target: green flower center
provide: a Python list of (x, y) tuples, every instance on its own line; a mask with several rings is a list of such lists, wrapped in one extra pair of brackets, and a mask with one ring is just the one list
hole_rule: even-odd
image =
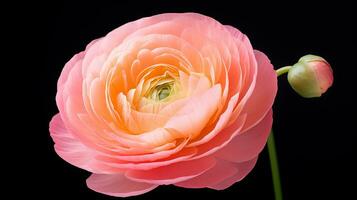
[(174, 93), (174, 81), (172, 80), (173, 81), (166, 82), (162, 84), (156, 85), (155, 88), (154, 86), (150, 92), (149, 98), (155, 101), (161, 101), (167, 98), (172, 94)]
[(161, 88), (158, 93), (158, 97), (160, 101), (161, 100), (164, 99), (170, 95), (171, 89), (170, 87), (163, 87), (165, 88)]

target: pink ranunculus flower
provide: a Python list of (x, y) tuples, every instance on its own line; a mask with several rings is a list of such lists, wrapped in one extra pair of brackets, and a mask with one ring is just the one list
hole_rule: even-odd
[(123, 197), (142, 194), (162, 185), (173, 184), (180, 187), (191, 188), (208, 188), (222, 190), (243, 179), (253, 168), (265, 144), (272, 125), (272, 106), (277, 90), (277, 76), (269, 60), (263, 53), (253, 49), (247, 37), (234, 27), (223, 25), (209, 17), (194, 13), (170, 13), (143, 18), (119, 27), (105, 36), (90, 43), (84, 51), (74, 56), (65, 66), (59, 78), (56, 100), (59, 110), (50, 123), (50, 132), (55, 144), (55, 149), (58, 155), (69, 163), (93, 173), (87, 180), (88, 187), (95, 191), (109, 195)]

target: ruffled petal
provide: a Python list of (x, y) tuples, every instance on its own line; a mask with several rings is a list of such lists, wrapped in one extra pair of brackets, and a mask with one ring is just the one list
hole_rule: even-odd
[(260, 123), (254, 127), (243, 133), (236, 136), (231, 142), (215, 153), (215, 156), (219, 158), (234, 162), (242, 162), (250, 160), (258, 155), (263, 149), (265, 145), (271, 129), (273, 120), (272, 116), (272, 112), (271, 110)]
[(257, 157), (245, 162), (239, 163), (235, 163), (223, 160), (218, 159), (215, 166), (204, 173), (191, 179), (184, 181), (176, 183), (175, 185), (180, 187), (191, 188), (201, 188), (206, 187), (218, 190), (225, 189), (235, 183), (243, 179), (254, 167), (257, 160)]
[(205, 126), (208, 122), (210, 118), (214, 113), (217, 109), (220, 101), (222, 90), (220, 85), (218, 84), (206, 91), (202, 94), (193, 97), (165, 124), (165, 128), (173, 129), (185, 135), (189, 136), (193, 138), (197, 137), (200, 132)]
[(258, 158), (256, 157), (251, 160), (241, 163), (236, 163), (235, 165), (236, 169), (236, 173), (228, 178), (219, 183), (212, 185), (209, 186), (209, 188), (217, 190), (223, 190), (229, 187), (235, 183), (240, 181), (249, 174), (249, 173), (254, 167), (256, 163)]
[(52, 138), (55, 143), (55, 150), (58, 155), (65, 160), (73, 165), (84, 169), (89, 171), (98, 173), (103, 171), (95, 167), (95, 162), (94, 157), (95, 153), (90, 149), (84, 145), (70, 133), (63, 123), (60, 114), (56, 114), (52, 119), (50, 123), (50, 133)]
[(234, 164), (231, 163), (224, 160), (220, 160), (218, 159), (216, 163), (212, 168), (200, 175), (188, 180), (176, 183), (175, 185), (180, 187), (191, 188), (201, 188), (206, 187), (217, 184), (232, 176), (237, 173), (237, 170)]
[(97, 192), (108, 195), (118, 197), (126, 197), (139, 195), (150, 191), (156, 188), (158, 185), (151, 184), (132, 181), (127, 178), (122, 174), (113, 174), (109, 175), (103, 174), (92, 174), (87, 180), (87, 186), (91, 189)]
[(212, 168), (216, 163), (214, 157), (207, 157), (198, 159), (187, 162), (187, 161), (175, 163), (170, 165), (164, 166), (150, 170), (131, 170), (126, 173), (126, 176), (131, 179), (137, 181), (150, 183), (157, 184), (171, 184), (189, 179), (198, 176), (203, 173)]
[(258, 66), (258, 72), (255, 87), (252, 94), (247, 101), (241, 113), (247, 113), (247, 119), (242, 131), (248, 130), (252, 127), (259, 123), (269, 111), (272, 107), (277, 91), (277, 76), (275, 71), (267, 56), (263, 53), (256, 50), (254, 51)]

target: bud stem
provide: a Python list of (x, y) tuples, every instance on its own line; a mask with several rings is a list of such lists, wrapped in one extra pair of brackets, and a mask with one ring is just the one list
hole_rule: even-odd
[[(278, 165), (278, 161), (275, 144), (273, 132), (273, 130), (272, 129), (267, 142), (268, 151), (272, 176), (275, 200), (281, 200), (283, 199), (282, 194), (281, 183), (279, 169)], [(286, 67), (282, 67), (276, 70), (277, 76), (278, 76), (282, 75), (286, 73), (290, 70), (292, 66), (284, 66)]]
[(277, 76), (279, 76), (286, 73), (290, 70), (292, 66), (284, 66), (286, 67), (282, 67), (276, 70)]

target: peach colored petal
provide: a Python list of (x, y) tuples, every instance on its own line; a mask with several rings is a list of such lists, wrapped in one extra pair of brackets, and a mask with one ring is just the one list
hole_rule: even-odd
[(238, 81), (238, 83), (230, 84), (230, 88), (229, 92), (230, 96), (236, 94), (234, 93), (239, 92), (240, 94), (239, 104), (237, 106), (234, 110), (231, 118), (230, 123), (236, 119), (240, 114), (242, 109), (245, 105), (247, 101), (250, 97), (255, 87), (258, 68), (257, 70), (257, 64), (251, 44), (248, 38), (238, 30), (236, 28), (229, 26), (225, 26), (226, 30), (231, 33), (234, 38), (236, 45), (236, 51), (233, 47), (232, 55), (233, 59), (232, 60), (233, 65), (229, 70), (229, 74), (230, 80)]
[(62, 71), (57, 83), (57, 87), (58, 89), (64, 87), (62, 86), (66, 83), (68, 76), (69, 73), (76, 64), (83, 59), (88, 50), (91, 46), (95, 44), (99, 41), (100, 41), (100, 38), (99, 38), (90, 42), (86, 47), (85, 51), (83, 51), (73, 56), (65, 65)]
[[(250, 94), (253, 90), (255, 82), (254, 80), (256, 71), (255, 69), (256, 65), (251, 45), (248, 39), (245, 35), (241, 34), (232, 33), (236, 40), (236, 42), (240, 47), (241, 59), (242, 59), (240, 63), (236, 63), (240, 61), (236, 58), (232, 59), (233, 66), (230, 67), (229, 72), (225, 77), (227, 78), (229, 74), (229, 80), (226, 80), (227, 84), (229, 84), (229, 95), (233, 95), (230, 100), (226, 109), (222, 114), (213, 130), (212, 130), (205, 136), (201, 139), (190, 144), (190, 146), (195, 146), (207, 142), (217, 134), (221, 129), (227, 125), (227, 121), (233, 122), (238, 116), (241, 112), (236, 112), (235, 116), (231, 116), (233, 110), (237, 104), (238, 98), (242, 98), (242, 95), (245, 99), (249, 98)], [(249, 94), (244, 90), (240, 91), (239, 90), (241, 86), (242, 72), (249, 73), (253, 73), (246, 77), (246, 85), (248, 85), (245, 90), (249, 89)], [(250, 68), (254, 68), (247, 71), (248, 70), (242, 71), (240, 70), (241, 67)], [(246, 100), (245, 100), (242, 102), (240, 102), (242, 108)], [(247, 83), (252, 80), (252, 83)], [(233, 53), (237, 53), (235, 50)], [(222, 116), (226, 116), (223, 119)], [(228, 87), (225, 88), (228, 89)], [(243, 96), (246, 95), (246, 97)]]
[(164, 144), (176, 140), (174, 139), (178, 139), (185, 136), (176, 131), (170, 131), (169, 129), (163, 128), (158, 128), (151, 131), (143, 133), (138, 135), (138, 138), (146, 143), (151, 146), (159, 146)]
[(85, 54), (85, 52), (81, 52), (73, 56), (65, 65), (62, 71), (58, 81), (57, 83), (57, 87), (56, 102), (58, 107), (60, 111), (63, 110), (64, 110), (64, 102), (63, 89), (69, 77), (69, 75), (73, 69), (73, 68), (80, 67), (79, 63), (80, 63), (82, 59)]
[(259, 124), (243, 133), (238, 135), (234, 138), (225, 146), (214, 154), (216, 157), (233, 162), (242, 162), (250, 160), (258, 155), (263, 149), (265, 145), (271, 129), (273, 120), (272, 115), (271, 109), (264, 118)]
[(164, 159), (168, 157), (176, 154), (184, 148), (189, 140), (187, 138), (186, 140), (177, 145), (174, 146), (174, 148), (166, 150), (164, 149), (160, 151), (147, 154), (131, 155), (115, 155), (114, 158), (124, 161), (135, 162), (147, 162), (156, 161), (162, 159)]
[[(62, 119), (67, 128), (73, 134), (83, 143), (87, 146), (96, 149), (99, 147), (91, 142), (91, 138), (93, 138), (93, 134), (88, 134), (86, 135), (78, 134), (83, 132), (92, 133), (92, 131), (82, 123), (78, 117), (79, 114), (86, 112), (83, 101), (82, 90), (82, 76), (81, 72), (82, 60), (84, 54), (86, 53), (87, 49), (86, 51), (80, 54), (75, 56), (66, 64), (65, 68), (62, 73), (68, 73), (66, 74), (62, 74), (59, 80), (58, 83), (58, 91), (56, 97), (56, 101), (58, 105)], [(93, 45), (97, 44), (93, 41)], [(61, 78), (61, 77), (66, 76), (66, 78)]]
[[(191, 143), (187, 146), (191, 147), (200, 145), (205, 143), (209, 141), (217, 135), (227, 124), (231, 117), (232, 112), (234, 108), (238, 101), (239, 95), (239, 93), (237, 93), (230, 99), (226, 108), (226, 110), (221, 113), (217, 113), (219, 114), (213, 117), (217, 117), (220, 115), (215, 125), (214, 128), (204, 135)], [(218, 105), (218, 109), (221, 108), (222, 98), (225, 98), (226, 94), (227, 84), (224, 89), (220, 104)], [(228, 85), (228, 78), (226, 81)], [(227, 75), (226, 78), (228, 77)]]
[[(222, 61), (230, 65), (229, 56), (229, 52), (228, 48), (234, 46), (232, 38), (229, 32), (225, 31), (222, 24), (211, 18), (198, 15), (199, 20), (190, 20), (190, 23), (186, 22), (187, 26), (182, 31), (180, 37), (187, 41), (192, 45), (199, 49), (203, 57), (210, 57), (213, 49), (217, 50), (221, 56), (216, 57), (224, 60)], [(210, 48), (205, 48), (205, 46), (209, 46), (212, 45)], [(206, 24), (203, 27), (202, 24)]]
[(82, 81), (81, 68), (82, 60), (79, 59), (74, 65), (68, 73), (66, 82), (61, 85), (59, 85), (57, 94), (56, 99), (63, 123), (64, 123), (67, 129), (86, 145), (95, 148), (95, 145), (91, 144), (91, 139), (93, 135), (89, 134), (85, 135), (79, 134), (84, 132), (88, 132), (88, 129), (81, 124), (78, 118), (77, 114), (86, 112), (83, 102), (82, 93)]
[(63, 87), (66, 82), (68, 78), (68, 75), (73, 68), (77, 63), (79, 61), (84, 57), (85, 53), (85, 51), (83, 51), (73, 56), (65, 65), (62, 71), (57, 83), (57, 87), (58, 89)]
[(212, 138), (209, 142), (203, 144), (196, 147), (198, 150), (197, 154), (192, 158), (190, 159), (195, 159), (207, 156), (212, 154), (222, 148), (230, 142), (236, 135), (240, 134), (246, 118), (246, 117), (245, 113), (244, 115), (240, 116), (234, 123), (220, 132), (218, 137), (216, 137)]
[(112, 158), (104, 156), (97, 156), (96, 159), (102, 161), (101, 164), (104, 167), (109, 168), (113, 170), (113, 172), (118, 171), (120, 172), (124, 170), (136, 169), (137, 170), (148, 170), (163, 166), (169, 165), (175, 163), (187, 160), (193, 156), (198, 152), (195, 148), (183, 148), (182, 150), (172, 156), (159, 160), (151, 162), (141, 162), (143, 163), (121, 161), (115, 158)]
[(206, 187), (217, 184), (232, 176), (237, 173), (237, 170), (234, 164), (231, 163), (224, 160), (221, 160), (217, 159), (216, 164), (211, 168), (200, 175), (185, 181), (179, 182), (175, 184), (176, 186), (188, 188), (201, 188)]
[(245, 162), (239, 163), (235, 163), (236, 170), (237, 170), (235, 174), (234, 175), (227, 178), (221, 182), (213, 185), (210, 185), (209, 188), (217, 190), (223, 190), (229, 187), (235, 183), (240, 181), (245, 177), (247, 176), (249, 172), (253, 169), (257, 161), (258, 157), (257, 157)]
[(200, 132), (205, 126), (210, 118), (218, 108), (218, 104), (220, 101), (222, 91), (221, 86), (218, 84), (205, 92), (201, 95), (195, 96), (191, 99), (184, 105), (182, 109), (181, 109), (165, 124), (165, 128), (173, 129), (185, 135), (189, 136), (193, 138), (197, 137)]
[(90, 45), (84, 59), (84, 65), (83, 71), (85, 75), (87, 71), (86, 66), (90, 66), (90, 64), (94, 58), (100, 55), (108, 56), (111, 51), (121, 43), (122, 43), (125, 38), (129, 35), (136, 31), (141, 29), (143, 27), (158, 23), (161, 19), (165, 18), (165, 16), (161, 17), (159, 16), (155, 18), (153, 17), (144, 18), (133, 22), (131, 22), (123, 25), (112, 31), (100, 40), (94, 44)]
[(268, 58), (265, 54), (259, 51), (255, 50), (254, 52), (257, 60), (258, 66), (258, 73), (256, 82), (254, 90), (244, 106), (242, 113), (247, 113), (247, 120), (244, 126), (243, 131), (247, 130), (255, 125), (261, 121), (266, 114), (271, 108), (273, 104), (277, 91), (277, 77), (276, 73), (273, 68), (273, 67)]
[[(207, 45), (209, 39), (213, 43), (214, 49), (219, 48), (228, 67), (230, 66), (229, 58), (229, 50), (222, 44), (225, 43), (230, 47), (234, 46), (231, 40), (230, 36), (225, 30), (221, 28), (221, 24), (211, 18), (202, 15), (190, 13), (185, 13), (177, 16), (171, 20), (172, 15), (168, 14), (170, 21), (164, 21), (157, 24), (151, 24), (148, 26), (138, 30), (130, 35), (123, 43), (126, 43), (136, 38), (140, 38), (145, 37), (150, 34), (160, 34), (161, 36), (171, 34), (172, 36), (176, 36), (183, 39), (188, 42), (182, 46), (181, 50), (186, 56), (195, 55), (190, 51), (185, 51), (187, 44), (195, 44), (196, 48), (200, 50), (204, 49), (203, 45)], [(200, 38), (195, 38), (195, 35), (201, 35), (204, 37)], [(194, 61), (193, 66), (200, 66), (202, 65), (197, 65)], [(149, 40), (152, 41), (157, 44), (157, 40)], [(202, 38), (208, 38), (203, 42)], [(199, 25), (205, 23), (204, 27)], [(186, 23), (189, 18), (190, 23)], [(188, 59), (192, 61), (197, 59)], [(207, 56), (211, 56), (209, 52)], [(217, 66), (217, 70), (221, 69)], [(184, 26), (184, 29), (179, 27)], [(195, 34), (191, 34), (193, 31)], [(175, 27), (174, 29), (171, 27)], [(125, 47), (126, 45), (122, 45)], [(200, 41), (202, 42), (195, 42)]]
[(117, 104), (119, 108), (118, 112), (121, 117), (126, 128), (131, 134), (139, 134), (152, 131), (158, 128), (163, 126), (166, 122), (167, 120), (167, 116), (158, 113), (148, 112), (139, 112), (132, 108), (133, 107), (127, 98), (127, 96), (122, 93), (120, 93), (117, 98)]
[(55, 149), (57, 154), (62, 158), (73, 165), (92, 172), (97, 173), (110, 173), (122, 171), (121, 169), (128, 168), (148, 169), (177, 162), (183, 160), (196, 152), (195, 149), (185, 150), (176, 155), (178, 157), (175, 159), (168, 159), (155, 162), (151, 162), (150, 160), (162, 159), (167, 157), (178, 151), (183, 148), (184, 142), (183, 145), (178, 145), (179, 149), (175, 149), (168, 151), (159, 151), (158, 154), (150, 154), (142, 156), (127, 156), (126, 158), (130, 161), (141, 161), (145, 160), (146, 163), (142, 164), (138, 163), (124, 163), (118, 164), (119, 159), (125, 160), (125, 155), (124, 157), (118, 156), (110, 162), (116, 161), (117, 165), (112, 165), (108, 162), (109, 157), (94, 151), (86, 146), (73, 136), (65, 127), (59, 114), (56, 114), (53, 118), (50, 124), (50, 128), (51, 136), (55, 143)]
[(144, 182), (163, 185), (164, 184), (171, 184), (182, 181), (190, 179), (199, 175), (212, 168), (216, 163), (214, 157), (206, 157), (204, 158), (198, 159), (191, 161), (187, 162), (178, 162), (170, 165), (164, 166), (150, 170), (144, 171), (135, 170), (131, 170), (126, 173), (126, 176), (130, 179), (135, 181)]
[[(129, 40), (133, 37), (138, 37), (139, 35), (147, 35), (153, 33), (179, 35), (179, 33), (173, 33), (176, 31), (171, 27), (177, 27), (177, 30), (180, 32), (179, 26), (184, 24), (178, 22), (188, 18), (191, 16), (195, 18), (197, 15), (197, 18), (209, 18), (204, 16), (196, 14), (190, 13), (178, 15), (176, 14), (164, 14), (138, 20), (124, 25), (114, 30), (104, 37), (95, 43), (88, 46), (88, 50), (84, 57), (83, 66), (83, 74), (87, 74), (88, 68), (90, 68), (92, 61), (98, 56), (107, 57), (112, 50), (116, 47), (122, 43), (125, 43), (124, 40)], [(96, 66), (103, 66), (105, 59), (100, 62), (97, 62)], [(167, 29), (164, 28), (164, 24), (168, 24)], [(157, 31), (154, 27), (160, 27)], [(145, 30), (150, 30), (145, 34)], [(155, 46), (160, 46), (159, 44)], [(130, 35), (130, 37), (126, 37)]]
[(165, 123), (167, 121), (167, 117), (163, 115), (154, 113), (155, 114), (149, 113), (138, 112), (134, 110), (131, 110), (131, 115), (130, 119), (129, 124), (133, 124), (135, 122), (137, 125), (137, 130), (133, 130), (132, 133), (141, 133), (151, 131), (159, 127), (162, 127)]
[(52, 119), (50, 123), (50, 129), (51, 136), (55, 143), (55, 150), (58, 155), (65, 160), (75, 166), (85, 169), (89, 171), (99, 173), (104, 171), (95, 167), (95, 161), (94, 157), (95, 153), (91, 149), (87, 147), (72, 135), (69, 131), (64, 125), (62, 120), (59, 114), (56, 114)]
[[(166, 34), (170, 34), (178, 36), (190, 42), (189, 36), (195, 37), (196, 34), (192, 35), (187, 34), (188, 38), (187, 38), (181, 33), (189, 28), (194, 28), (198, 32), (202, 32), (206, 36), (216, 35), (216, 32), (220, 32), (219, 29), (221, 24), (215, 20), (209, 17), (200, 14), (194, 13), (179, 13), (181, 14), (173, 13), (166, 13), (168, 14), (163, 14), (150, 17), (149, 21), (154, 23), (146, 23), (147, 18), (142, 19), (135, 22), (146, 25), (145, 27), (139, 28), (134, 32), (132, 32), (126, 40), (130, 39), (134, 37), (139, 37), (153, 33)], [(216, 30), (208, 33), (206, 29), (211, 29)], [(206, 26), (202, 26), (203, 23)]]
[[(196, 75), (190, 75), (187, 82), (187, 92), (191, 95), (197, 95), (205, 91), (209, 90), (210, 86), (211, 88), (211, 84), (208, 79), (208, 78), (200, 74)], [(185, 82), (186, 81), (180, 81), (181, 84)]]
[(94, 112), (95, 116), (101, 120), (106, 121), (113, 121), (114, 119), (111, 115), (110, 111), (109, 111), (105, 95), (105, 87), (104, 83), (99, 80), (99, 78), (97, 78), (90, 82), (89, 91), (89, 102), (91, 106), (91, 110)]
[(126, 197), (138, 195), (148, 192), (156, 188), (158, 185), (151, 184), (132, 181), (127, 178), (122, 174), (112, 174), (108, 175), (104, 174), (92, 174), (87, 180), (87, 186), (91, 189), (97, 192), (105, 194), (112, 196), (121, 197)]
[[(216, 111), (221, 95), (221, 90), (220, 85), (217, 85), (201, 94), (194, 96), (187, 101), (185, 103), (182, 108), (178, 110), (172, 118), (168, 120), (163, 129), (158, 129), (138, 135), (141, 140), (154, 145), (161, 145), (164, 143), (183, 137), (189, 137), (191, 138), (197, 136), (208, 121), (210, 116)], [(166, 131), (171, 130), (173, 131)]]
[[(118, 149), (122, 146), (123, 150), (129, 146), (133, 148), (142, 147), (148, 146), (146, 144), (140, 141), (136, 140), (134, 140), (128, 136), (129, 137), (123, 137), (126, 136), (125, 133), (113, 132), (110, 130), (106, 130), (102, 128), (101, 124), (96, 121), (91, 119), (87, 114), (78, 114), (78, 117), (82, 124), (86, 125), (86, 126), (90, 132), (96, 133), (99, 137), (98, 133), (99, 134), (104, 138), (109, 139), (116, 144), (108, 146), (109, 147)], [(113, 129), (115, 129), (114, 126)]]
[(232, 26), (228, 25), (224, 25), (224, 26), (228, 32), (230, 32), (233, 37), (239, 40), (244, 40), (242, 39), (246, 36), (236, 28)]
[(133, 63), (131, 67), (131, 73), (134, 80), (138, 77), (136, 77), (142, 70), (141, 66), (142, 67), (143, 67), (142, 64), (144, 63), (150, 66), (153, 65), (154, 56), (152, 50), (145, 48), (143, 48), (139, 50), (137, 54), (137, 60), (136, 58), (137, 63), (135, 64)]
[(253, 48), (252, 48), (249, 40), (247, 37), (243, 37), (242, 40), (237, 46), (240, 56), (240, 60), (239, 60), (242, 73), (242, 86), (239, 91), (240, 92), (242, 96), (242, 100), (241, 101), (245, 103), (245, 97), (249, 98), (255, 86), (258, 72), (259, 71), (257, 61), (254, 54)]
[[(244, 95), (244, 92), (241, 92), (243, 75), (244, 69), (241, 69), (246, 65), (251, 64), (248, 62), (243, 62), (243, 67), (241, 64), (241, 60), (246, 56), (247, 50), (246, 51), (247, 47), (248, 49), (252, 48), (249, 42), (249, 39), (237, 29), (231, 26), (229, 26), (225, 25), (224, 27), (229, 31), (239, 45), (236, 46), (236, 48), (232, 48), (231, 54), (232, 56), (232, 64), (230, 68), (229, 69), (229, 80), (233, 80), (231, 81), (235, 83), (229, 85), (229, 96), (231, 96), (238, 92), (239, 92), (243, 93), (240, 95)], [(242, 47), (244, 48), (238, 48), (238, 46)]]
[[(165, 116), (166, 121), (174, 115), (190, 100), (192, 96), (203, 95), (201, 94), (210, 89), (211, 85), (206, 77), (200, 74), (192, 74), (188, 75), (181, 71), (179, 71), (179, 83), (181, 87), (181, 91), (177, 95), (176, 93), (177, 99), (171, 102), (167, 103), (157, 103), (153, 104), (147, 103), (138, 109), (142, 112), (157, 113), (162, 116)], [(144, 102), (143, 98), (141, 102)]]
[(115, 48), (109, 56), (108, 60), (116, 60), (116, 66), (120, 66), (126, 70), (130, 77), (128, 80), (133, 79), (137, 85), (142, 76), (140, 75), (145, 69), (157, 64), (166, 64), (174, 66), (181, 69), (190, 69), (190, 71), (198, 72), (197, 67), (201, 68), (202, 60), (199, 51), (186, 41), (179, 37), (174, 35), (164, 34), (151, 34), (129, 40)]

